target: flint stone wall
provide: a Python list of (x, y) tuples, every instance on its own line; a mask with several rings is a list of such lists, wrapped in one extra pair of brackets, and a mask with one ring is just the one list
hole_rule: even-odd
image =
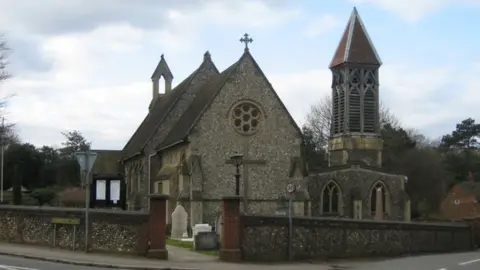
[[(67, 249), (85, 250), (85, 214), (84, 209), (73, 208), (20, 206), (0, 205), (0, 242), (46, 246)], [(127, 253), (141, 255), (145, 255), (148, 249), (148, 228), (149, 214), (140, 212), (90, 209), (89, 214), (90, 231), (89, 232), (89, 251)], [(78, 218), (81, 222), (74, 230), (74, 225), (51, 224), (52, 218)]]
[[(294, 260), (298, 260), (322, 258), (343, 258), (389, 256), (397, 256), (401, 255), (440, 252), (451, 252), (472, 250), (474, 247), (472, 231), (468, 225), (463, 223), (424, 223), (389, 221), (357, 220), (326, 218), (306, 218), (294, 217), (292, 221), (293, 227), (293, 254)], [(243, 259), (247, 261), (280, 261), (288, 259), (288, 217), (252, 216), (241, 216), (241, 226), (242, 230), (241, 245)]]

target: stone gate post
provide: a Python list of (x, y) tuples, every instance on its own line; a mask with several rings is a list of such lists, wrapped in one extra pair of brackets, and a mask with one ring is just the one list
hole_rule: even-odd
[(240, 242), (241, 233), (240, 222), (240, 205), (241, 197), (237, 196), (232, 197), (223, 197), (222, 216), (223, 223), (222, 230), (222, 235), (220, 253), (220, 260), (224, 261), (235, 262), (241, 261), (242, 257), (241, 255)]
[(166, 215), (167, 211), (166, 207), (166, 203), (168, 199), (168, 195), (164, 195), (152, 194), (150, 197), (149, 227), (149, 235), (150, 247), (147, 254), (147, 257), (166, 260), (168, 259), (168, 252), (166, 249)]

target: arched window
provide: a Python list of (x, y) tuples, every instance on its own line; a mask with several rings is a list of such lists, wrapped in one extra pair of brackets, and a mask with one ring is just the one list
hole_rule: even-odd
[(339, 118), (338, 111), (339, 97), (338, 92), (335, 88), (333, 91), (333, 104), (332, 108), (333, 116), (333, 124), (332, 122), (333, 130), (333, 134), (335, 134), (339, 133)]
[(346, 130), (344, 130), (345, 112), (345, 93), (344, 89), (339, 89), (339, 107), (338, 112), (339, 124), (338, 122), (339, 128), (339, 132), (342, 133)]
[(385, 185), (381, 182), (377, 182), (372, 188), (371, 190), (370, 199), (370, 205), (372, 216), (374, 216), (376, 211), (377, 199), (377, 190), (381, 188), (382, 196), (382, 208), (384, 213), (387, 214), (389, 211), (389, 200), (388, 191)]
[(350, 93), (349, 100), (349, 127), (351, 132), (360, 132), (361, 130), (361, 113), (360, 109), (361, 105), (361, 100), (359, 91), (355, 88), (353, 88)]
[(375, 132), (376, 114), (376, 110), (375, 95), (373, 91), (373, 90), (368, 89), (365, 93), (364, 100), (364, 110), (363, 114), (364, 118), (364, 132)]
[(341, 206), (341, 194), (339, 186), (335, 183), (335, 182), (331, 181), (323, 188), (322, 195), (322, 213), (327, 214), (340, 214)]

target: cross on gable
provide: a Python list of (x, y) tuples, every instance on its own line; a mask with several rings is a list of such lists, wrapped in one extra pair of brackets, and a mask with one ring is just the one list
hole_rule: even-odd
[(245, 49), (246, 51), (250, 48), (248, 48), (248, 43), (252, 43), (253, 41), (253, 39), (249, 37), (249, 34), (247, 33), (245, 33), (243, 37), (243, 38), (240, 39), (241, 44), (242, 43), (245, 43)]

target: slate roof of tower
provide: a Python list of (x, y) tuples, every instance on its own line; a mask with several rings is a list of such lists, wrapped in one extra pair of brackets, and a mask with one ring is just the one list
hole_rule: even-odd
[(356, 8), (354, 8), (342, 37), (337, 48), (334, 56), (329, 66), (331, 68), (338, 66), (345, 63), (367, 64), (372, 65), (381, 65), (382, 63), (380, 58), (370, 38), (364, 25)]
[(179, 99), (189, 86), (192, 81), (205, 64), (205, 59), (200, 66), (189, 76), (168, 93), (161, 95), (156, 99), (149, 112), (122, 150), (122, 160), (124, 160), (141, 153), (151, 137), (154, 133), (159, 125), (161, 125), (168, 114)]

